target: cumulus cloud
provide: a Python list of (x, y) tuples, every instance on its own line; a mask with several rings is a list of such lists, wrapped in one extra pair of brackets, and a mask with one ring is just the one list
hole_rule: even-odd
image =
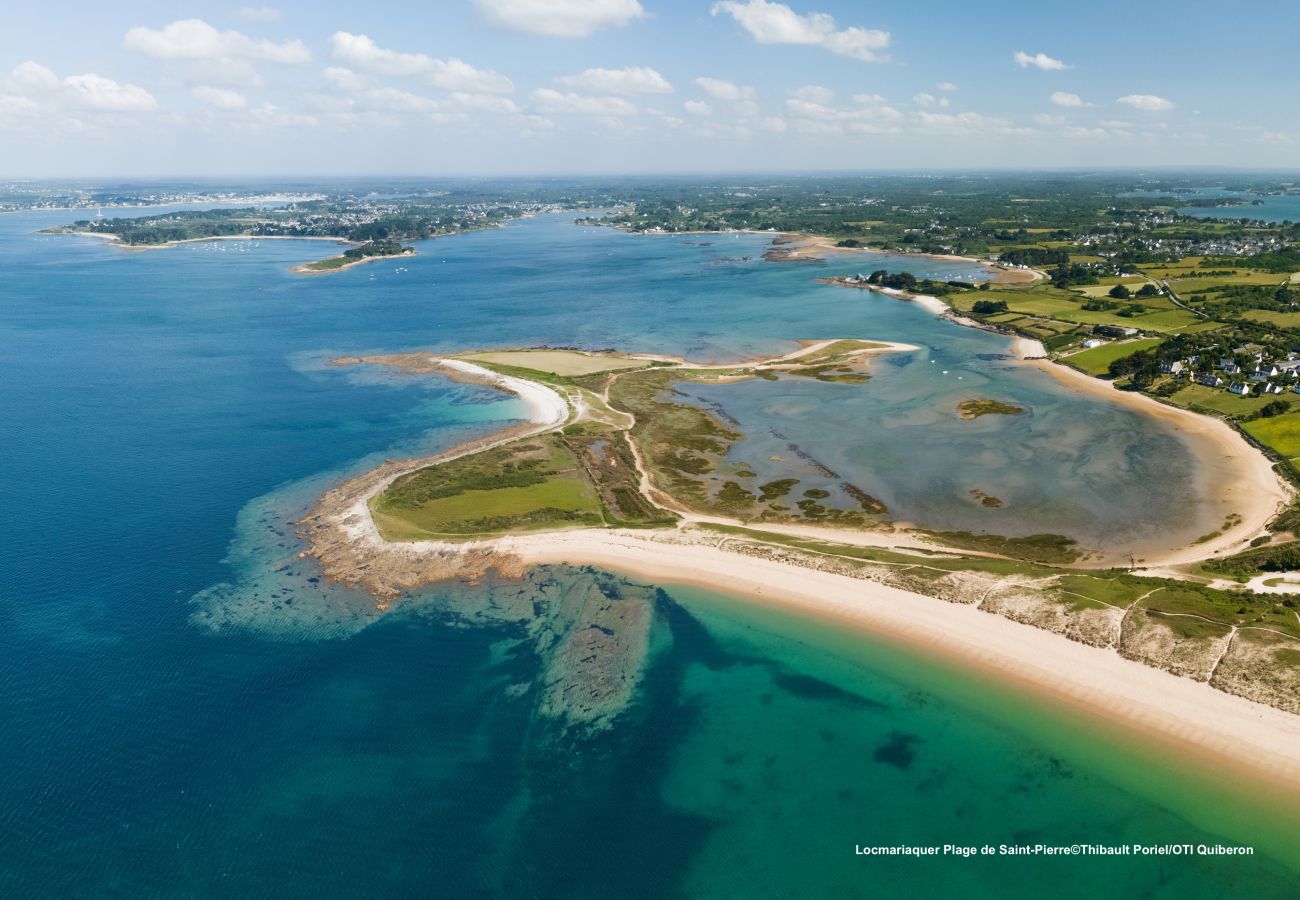
[(307, 63), (311, 58), (310, 52), (302, 42), (296, 40), (277, 43), (267, 40), (256, 40), (234, 30), (221, 32), (201, 19), (176, 20), (159, 30), (141, 26), (130, 29), (123, 38), (123, 46), (157, 60), (199, 60), (244, 59), (260, 60), (286, 64)]
[(815, 134), (889, 134), (899, 131), (898, 123), (903, 117), (901, 112), (883, 102), (884, 98), (874, 95), (858, 95), (853, 98), (858, 105), (850, 107), (837, 106), (834, 102), (834, 92), (819, 86), (805, 86), (793, 91), (785, 106), (787, 116), (801, 132)]
[(571, 114), (609, 116), (613, 117), (635, 115), (638, 109), (625, 99), (609, 96), (591, 96), (570, 92), (564, 93), (546, 88), (534, 90), (532, 96), (533, 100), (542, 112), (556, 114)]
[(913, 101), (917, 106), (946, 108), (950, 105), (950, 101), (946, 98), (937, 98), (931, 94), (922, 92), (913, 97)]
[(1135, 94), (1118, 98), (1116, 102), (1143, 111), (1161, 111), (1173, 108), (1175, 104), (1171, 101), (1155, 95), (1143, 94)]
[(713, 109), (710, 104), (704, 101), (692, 100), (688, 100), (683, 105), (686, 112), (692, 116), (701, 117), (707, 117), (713, 115)]
[(340, 90), (352, 92), (360, 91), (368, 87), (371, 83), (369, 79), (345, 67), (328, 67), (322, 71), (322, 76)]
[(157, 100), (145, 88), (132, 84), (122, 84), (112, 79), (93, 73), (73, 75), (60, 79), (53, 71), (33, 61), (26, 61), (14, 68), (5, 83), (11, 94), (7, 92), (5, 106), (12, 111), (32, 111), (42, 108), (113, 112), (147, 112), (158, 108)]
[(646, 15), (638, 0), (474, 0), (474, 6), (486, 23), (499, 28), (550, 37), (573, 38), (585, 37), (598, 30), (625, 26)]
[(10, 76), (10, 82), (21, 88), (39, 90), (47, 90), (58, 86), (59, 80), (55, 73), (46, 67), (28, 59), (14, 68)]
[(750, 86), (739, 85), (733, 82), (702, 76), (694, 79), (693, 83), (703, 92), (712, 99), (727, 102), (737, 102), (754, 100), (756, 94), (755, 89)]
[(672, 93), (673, 89), (669, 83), (657, 70), (647, 67), (628, 67), (620, 69), (590, 68), (577, 75), (557, 77), (555, 81), (565, 87), (591, 93), (625, 95)]
[(209, 86), (201, 86), (194, 88), (191, 92), (195, 98), (208, 105), (221, 110), (230, 111), (242, 109), (247, 106), (247, 100), (243, 95), (231, 90)]
[(66, 77), (63, 84), (75, 95), (77, 103), (87, 109), (124, 112), (136, 112), (154, 110), (158, 104), (154, 97), (143, 88), (130, 84), (121, 84), (106, 77), (91, 73)]
[(281, 13), (278, 9), (267, 6), (245, 6), (236, 10), (235, 14), (239, 17), (246, 20), (261, 23), (274, 23), (280, 21)]
[(946, 82), (940, 82), (936, 85), (935, 89), (941, 92), (953, 92), (958, 90), (958, 86), (954, 83), (945, 81)]
[(886, 31), (854, 26), (840, 29), (832, 15), (816, 12), (801, 15), (787, 5), (767, 0), (722, 0), (711, 7), (711, 14), (715, 16), (724, 13), (731, 16), (759, 44), (791, 44), (819, 46), (834, 53), (865, 61), (881, 61), (880, 53), (890, 46), (890, 34)]
[(1032, 67), (1047, 71), (1057, 71), (1071, 68), (1066, 63), (1041, 52), (1031, 55), (1018, 50), (1013, 56), (1014, 62), (1022, 68)]
[(492, 70), (478, 69), (456, 58), (438, 59), (422, 53), (407, 53), (379, 47), (369, 36), (338, 31), (331, 38), (332, 52), (335, 57), (363, 71), (392, 76), (421, 76), (437, 87), (445, 90), (478, 93), (507, 93), (514, 90), (514, 86), (508, 77)]
[(1058, 91), (1050, 95), (1050, 101), (1055, 105), (1063, 107), (1072, 108), (1082, 107), (1085, 103), (1078, 94)]

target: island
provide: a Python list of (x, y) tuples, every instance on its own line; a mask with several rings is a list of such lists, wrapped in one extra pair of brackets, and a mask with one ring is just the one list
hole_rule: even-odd
[(415, 255), (415, 249), (394, 240), (379, 240), (369, 241), (359, 246), (350, 248), (337, 256), (311, 262), (294, 267), (294, 271), (303, 274), (322, 274), (345, 269), (384, 258), (410, 256)]

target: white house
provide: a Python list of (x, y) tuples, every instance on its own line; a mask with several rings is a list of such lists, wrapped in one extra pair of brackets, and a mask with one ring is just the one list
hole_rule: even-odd
[(1253, 384), (1242, 382), (1241, 382), (1230, 385), (1228, 391), (1231, 393), (1243, 396), (1249, 396), (1253, 390)]

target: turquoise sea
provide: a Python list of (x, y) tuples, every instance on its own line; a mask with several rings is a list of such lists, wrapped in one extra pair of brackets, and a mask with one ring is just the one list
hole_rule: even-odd
[[(0, 560), (0, 897), (928, 897), (1297, 897), (1297, 815), (1246, 795), (1229, 775), (1185, 765), (1031, 698), (874, 641), (679, 585), (637, 585), (601, 572), (552, 567), (517, 582), (420, 590), (383, 616), (366, 597), (323, 584), (304, 559), (292, 523), (331, 482), (391, 457), (436, 451), (520, 416), (519, 402), (482, 388), (325, 365), (334, 354), (535, 344), (650, 350), (714, 361), (787, 350), (795, 338), (856, 337), (910, 341), (924, 350), (884, 358), (866, 386), (761, 382), (700, 390), (743, 423), (780, 419), (805, 450), (921, 525), (1029, 532), (1051, 522), (1083, 539), (1133, 540), (1196, 519), (1202, 493), (1180, 440), (1128, 412), (1070, 396), (1047, 377), (1009, 365), (1004, 338), (947, 324), (906, 302), (814, 283), (844, 266), (762, 262), (763, 236), (637, 237), (542, 216), (499, 230), (421, 244), (419, 257), (306, 279), (288, 271), (329, 245), (292, 241), (226, 241), (131, 254), (91, 239), (33, 234), (69, 213), (0, 216), (0, 405), (4, 536)], [(648, 652), (633, 700), (606, 730), (581, 730), (545, 714), (539, 700), (555, 669), (554, 644), (584, 603), (633, 603), (648, 611)], [(856, 845), (1042, 843), (1252, 844), (1253, 857), (867, 858)], [(969, 391), (1026, 406), (1026, 416), (965, 422), (942, 414)], [(936, 277), (975, 277), (960, 264), (897, 257), (871, 264)], [(972, 488), (999, 496), (1018, 515), (998, 520), (966, 497)], [(750, 431), (745, 459), (766, 460), (771, 433)]]

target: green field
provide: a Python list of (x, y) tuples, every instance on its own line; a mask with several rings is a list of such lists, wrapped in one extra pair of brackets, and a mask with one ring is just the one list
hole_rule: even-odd
[(1257, 411), (1277, 397), (1242, 397), (1220, 389), (1216, 389), (1197, 384), (1192, 384), (1180, 390), (1169, 398), (1174, 404), (1190, 409), (1201, 409), (1233, 416), (1245, 416)]
[(1241, 313), (1241, 318), (1251, 321), (1264, 323), (1288, 329), (1300, 328), (1300, 312), (1283, 312), (1267, 310), (1249, 310)]
[(559, 436), (547, 435), (464, 457), (402, 476), (371, 502), (374, 518), (386, 540), (407, 540), (432, 537), (459, 537), (527, 530), (603, 525), (600, 498), (580, 462)]
[(1293, 466), (1300, 458), (1300, 412), (1289, 412), (1278, 416), (1253, 420), (1242, 425), (1245, 431), (1261, 442), (1292, 462)]
[(1138, 340), (1115, 342), (1063, 357), (1063, 360), (1093, 376), (1107, 374), (1111, 363), (1139, 351), (1148, 349), (1162, 343), (1160, 338), (1149, 338)]

